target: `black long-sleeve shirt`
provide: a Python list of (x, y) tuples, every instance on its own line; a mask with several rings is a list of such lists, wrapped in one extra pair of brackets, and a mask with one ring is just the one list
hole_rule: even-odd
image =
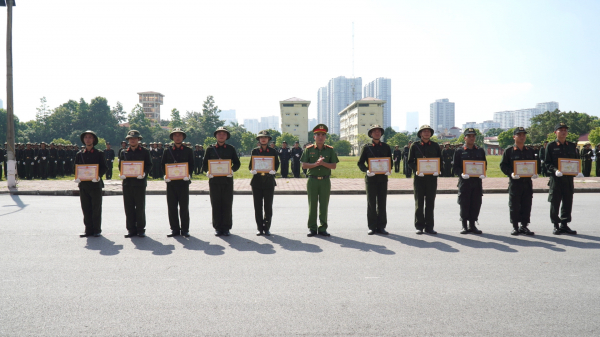
[(83, 164), (85, 165), (98, 164), (99, 172), (98, 171), (99, 178), (99, 182), (95, 183), (91, 181), (82, 181), (77, 185), (81, 188), (93, 189), (96, 188), (103, 188), (104, 184), (102, 178), (102, 176), (106, 173), (107, 169), (103, 151), (93, 148), (90, 150), (82, 150), (77, 153), (75, 159), (75, 164)]
[[(220, 160), (230, 159), (231, 161), (232, 172), (236, 172), (240, 168), (241, 164), (236, 151), (234, 147), (228, 144), (220, 145), (216, 144), (210, 146), (206, 151), (205, 156), (203, 160), (203, 171), (208, 172), (209, 170), (209, 160)], [(214, 177), (209, 180), (209, 184), (233, 184), (233, 177), (220, 176), (218, 177)]]
[(152, 168), (152, 162), (150, 156), (149, 151), (139, 146), (135, 150), (130, 147), (122, 151), (121, 150), (119, 161), (119, 169), (121, 166), (121, 161), (144, 161), (144, 169), (145, 175), (143, 179), (138, 179), (134, 177), (127, 178), (123, 180), (123, 186), (130, 186), (134, 187), (139, 186), (147, 186), (147, 180), (148, 174)]
[[(188, 173), (191, 174), (194, 170), (194, 154), (192, 149), (182, 145), (180, 148), (175, 146), (166, 148), (163, 153), (161, 160), (161, 165), (163, 168), (166, 164), (177, 163), (188, 163)], [(191, 181), (176, 180), (171, 182), (177, 184), (190, 184)]]
[[(430, 141), (426, 143), (422, 142), (413, 143), (409, 151), (409, 156), (407, 162), (409, 166), (413, 171), (417, 172), (417, 158), (439, 158), (441, 161), (441, 151), (439, 146), (436, 142)], [(416, 173), (414, 177), (417, 177)]]
[[(392, 161), (392, 156), (391, 149), (388, 144), (383, 142), (379, 142), (378, 144), (373, 143), (369, 144), (365, 144), (361, 150), (361, 153), (357, 165), (362, 172), (368, 172), (368, 158), (389, 158), (391, 165)], [(384, 174), (377, 174), (371, 177), (365, 175), (365, 182), (369, 183), (380, 182), (384, 182), (388, 181), (388, 176)]]
[[(500, 169), (506, 176), (510, 177), (514, 170), (514, 164), (513, 164), (515, 160), (537, 160), (535, 150), (530, 147), (524, 146), (522, 150), (515, 145), (506, 148), (503, 154), (500, 164)], [(537, 169), (537, 174), (541, 174), (541, 165), (538, 164)], [(522, 177), (519, 179), (531, 179), (531, 177)]]
[[(263, 174), (258, 173), (253, 176), (251, 180), (250, 185), (254, 187), (273, 187), (277, 185), (275, 180), (275, 176), (267, 173)], [(274, 157), (275, 162), (275, 166), (274, 171), (278, 171), (280, 164), (279, 156), (277, 152), (273, 149), (268, 147), (265, 151), (260, 147), (256, 147), (251, 152), (251, 156), (270, 156)], [(252, 158), (249, 163), (249, 170), (252, 170)]]

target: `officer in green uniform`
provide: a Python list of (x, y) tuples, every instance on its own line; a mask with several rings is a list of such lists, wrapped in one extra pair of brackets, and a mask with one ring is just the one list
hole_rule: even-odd
[[(279, 156), (276, 151), (268, 147), (268, 143), (272, 138), (267, 130), (261, 130), (256, 138), (261, 145), (251, 151), (251, 156), (268, 156), (273, 157), (274, 165), (273, 169), (268, 172), (257, 172), (252, 166), (252, 157), (249, 163), (249, 170), (253, 176), (250, 183), (252, 190), (255, 214), (255, 219), (257, 226), (257, 231), (256, 235), (270, 235), (270, 230), (273, 211), (272, 208), (274, 193), (274, 189), (276, 185), (275, 175), (280, 165)], [(263, 214), (264, 207), (264, 216)]]
[(416, 230), (416, 234), (423, 234), (423, 232), (430, 234), (438, 234), (434, 229), (434, 211), (437, 188), (437, 180), (440, 172), (435, 172), (432, 174), (424, 175), (424, 173), (418, 171), (417, 158), (434, 158), (441, 159), (441, 153), (439, 145), (435, 142), (431, 141), (430, 137), (434, 134), (434, 130), (428, 125), (424, 125), (420, 127), (417, 135), (422, 141), (413, 143), (410, 149), (408, 160), (408, 164), (411, 169), (415, 171), (415, 176), (413, 181), (415, 204), (415, 217), (414, 221)]
[(203, 171), (206, 171), (209, 179), (209, 188), (212, 210), (212, 216), (213, 226), (215, 230), (215, 236), (229, 236), (232, 225), (233, 184), (233, 173), (226, 176), (213, 176), (209, 169), (209, 160), (231, 160), (231, 171), (236, 172), (240, 167), (240, 162), (235, 148), (226, 142), (231, 136), (226, 127), (218, 127), (214, 133), (217, 143), (209, 147), (206, 152), (203, 162)]
[[(571, 215), (574, 190), (574, 185), (573, 176), (569, 175), (564, 175), (558, 168), (559, 159), (565, 159), (570, 158), (579, 159), (577, 151), (576, 143), (568, 142), (566, 139), (568, 132), (568, 126), (562, 122), (555, 125), (555, 132), (557, 139), (548, 145), (546, 152), (546, 158), (544, 164), (550, 177), (549, 182), (549, 196), (548, 200), (551, 204), (550, 213), (551, 220), (554, 225), (553, 233), (556, 235), (565, 234), (577, 234), (577, 232), (569, 228), (568, 224), (572, 219)], [(576, 176), (580, 178), (584, 176), (581, 172)], [(559, 207), (560, 209), (560, 218), (559, 215)]]
[(541, 166), (541, 176), (545, 177), (548, 176), (547, 174), (545, 165), (543, 165), (545, 158), (546, 149), (548, 144), (548, 141), (544, 141), (542, 146), (540, 147), (538, 157), (539, 155)]
[(581, 153), (582, 165), (582, 172), (585, 178), (586, 177), (590, 177), (592, 164), (592, 158), (594, 154), (594, 152), (591, 148), (591, 147), (590, 143), (585, 143), (584, 148)]
[(181, 180), (171, 180), (164, 176), (164, 180), (167, 185), (167, 198), (168, 214), (170, 226), (172, 233), (166, 236), (171, 237), (182, 235), (185, 237), (190, 237), (189, 230), (190, 221), (189, 210), (189, 186), (191, 182), (190, 178), (195, 166), (193, 150), (183, 145), (183, 141), (186, 137), (186, 133), (180, 128), (174, 128), (170, 134), (170, 138), (174, 141), (174, 146), (168, 148), (164, 151), (159, 165), (163, 167), (167, 164), (178, 163), (187, 163), (189, 176), (185, 177)]
[(102, 189), (104, 185), (101, 177), (106, 173), (107, 167), (103, 151), (97, 150), (94, 146), (98, 144), (98, 138), (94, 131), (88, 130), (81, 134), (80, 138), (83, 144), (85, 144), (85, 149), (83, 149), (76, 154), (75, 164), (87, 165), (92, 164), (98, 164), (98, 179), (94, 179), (90, 181), (82, 181), (78, 179), (73, 180), (78, 183), (81, 206), (84, 218), (85, 232), (79, 236), (83, 237), (92, 236), (98, 237), (101, 236), (102, 202)]
[[(368, 235), (372, 235), (378, 233), (385, 235), (390, 234), (386, 231), (387, 219), (386, 204), (387, 200), (388, 180), (388, 176), (391, 175), (392, 152), (388, 144), (380, 141), (381, 136), (384, 134), (384, 129), (379, 125), (372, 125), (368, 131), (368, 136), (373, 139), (371, 144), (365, 144), (362, 149), (357, 165), (361, 171), (366, 173), (365, 178), (365, 184), (367, 200), (367, 207)], [(371, 172), (369, 169), (369, 158), (388, 158), (390, 166), (386, 172)]]
[(472, 176), (463, 172), (463, 161), (484, 161), (487, 168), (487, 163), (485, 151), (475, 145), (476, 131), (472, 128), (466, 128), (463, 134), (465, 143), (463, 147), (456, 150), (452, 159), (454, 172), (459, 175), (458, 186), (458, 199), (457, 201), (460, 206), (460, 216), (462, 224), (462, 229), (461, 234), (466, 234), (470, 233), (477, 234), (482, 234), (482, 231), (477, 228), (475, 224), (478, 220), (479, 213), (481, 208), (483, 191), (482, 186), (482, 180), (486, 178), (485, 173), (477, 176)]
[(147, 177), (152, 168), (152, 163), (149, 151), (141, 147), (140, 141), (142, 138), (138, 130), (130, 130), (126, 136), (129, 146), (126, 150), (121, 151), (119, 159), (119, 169), (122, 161), (144, 161), (144, 172), (136, 177), (127, 177), (121, 173), (120, 177), (123, 181), (123, 198), (126, 217), (126, 227), (128, 234), (124, 236), (128, 238), (136, 236), (145, 237), (146, 217), (145, 213)]
[[(332, 146), (324, 144), (328, 130), (327, 126), (323, 124), (318, 124), (313, 130), (315, 144), (307, 147), (302, 156), (301, 159), (303, 169), (307, 169), (307, 189), (309, 209), (308, 225), (309, 233), (307, 236), (311, 237), (318, 234), (324, 236), (331, 236), (327, 231), (328, 225), (327, 221), (329, 200), (331, 187), (330, 177), (332, 169), (336, 169), (338, 158)], [(321, 225), (317, 227), (317, 214)]]
[(532, 183), (532, 179), (536, 179), (541, 171), (539, 164), (536, 173), (531, 177), (522, 177), (514, 174), (514, 160), (536, 160), (535, 154), (535, 150), (530, 147), (524, 145), (527, 133), (524, 127), (516, 127), (513, 132), (513, 137), (515, 144), (506, 148), (501, 159), (500, 168), (505, 175), (509, 177), (509, 198), (510, 218), (513, 228), (511, 235), (517, 235), (521, 234), (530, 235), (534, 235), (534, 233), (528, 229), (532, 205), (533, 192)]

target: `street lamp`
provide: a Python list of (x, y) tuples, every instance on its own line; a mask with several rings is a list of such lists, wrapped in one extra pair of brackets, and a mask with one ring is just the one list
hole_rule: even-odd
[(15, 176), (16, 172), (16, 167), (14, 142), (15, 140), (14, 119), (13, 96), (13, 76), (12, 53), (12, 8), (15, 4), (15, 0), (0, 0), (0, 6), (7, 6), (7, 29), (6, 50), (7, 72), (7, 173), (7, 183), (9, 188), (13, 188), (16, 187), (16, 180)]

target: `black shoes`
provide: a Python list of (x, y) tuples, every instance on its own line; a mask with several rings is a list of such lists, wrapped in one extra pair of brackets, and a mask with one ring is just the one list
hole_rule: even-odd
[(79, 235), (81, 238), (86, 237), (92, 236), (94, 234), (88, 233), (81, 233), (83, 234), (79, 234)]
[(417, 235), (422, 235), (424, 233), (422, 229), (417, 229), (416, 232)]
[(129, 231), (128, 234), (124, 235), (125, 238), (131, 238), (137, 236), (137, 233), (132, 231)]
[(307, 233), (307, 237), (312, 237), (317, 235), (317, 231), (315, 230), (310, 230), (308, 234)]
[(230, 236), (230, 232), (228, 229), (227, 231), (223, 231), (222, 234), (225, 236)]
[(270, 236), (271, 234), (269, 230), (265, 230), (264, 233), (265, 236)]
[(461, 232), (460, 230), (460, 234), (468, 234), (470, 232), (466, 225), (464, 227), (463, 225)]
[(474, 222), (473, 222), (469, 224), (469, 231), (474, 234), (482, 234), (482, 231), (477, 228)]
[(223, 235), (224, 234), (220, 231), (215, 231), (215, 234), (214, 235), (218, 237)]
[(328, 237), (331, 235), (326, 231), (322, 231), (317, 233), (322, 236)]
[(388, 235), (390, 233), (388, 232), (384, 229), (379, 229), (376, 231), (380, 234), (384, 235)]
[(138, 233), (138, 237), (146, 237), (145, 233)]
[(256, 236), (260, 236), (264, 234), (265, 233), (261, 230), (259, 230), (256, 232)]
[(425, 233), (434, 235), (438, 233), (435, 230), (431, 229), (425, 229), (424, 233), (425, 231)]
[(368, 233), (368, 235), (372, 235), (376, 234), (376, 230), (369, 230)]
[(173, 229), (172, 233), (167, 235), (167, 237), (175, 237), (180, 235), (180, 231), (174, 230)]
[(93, 236), (96, 237), (101, 237), (101, 235), (102, 237), (101, 232), (97, 232), (96, 234), (95, 232)]
[(186, 237), (186, 238), (190, 237), (190, 236), (189, 232), (182, 232), (182, 236)]
[(577, 231), (571, 230), (567, 224), (566, 223), (562, 223), (564, 224), (561, 224), (560, 228), (559, 228), (562, 234), (563, 233), (567, 234), (576, 235), (577, 233)]
[(530, 235), (530, 236), (535, 234), (535, 233), (529, 230), (526, 225), (521, 225), (518, 230), (519, 234)]

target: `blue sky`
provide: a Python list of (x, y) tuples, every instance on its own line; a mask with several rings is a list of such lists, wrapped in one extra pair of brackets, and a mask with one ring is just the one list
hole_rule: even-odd
[[(204, 98), (211, 93), (221, 109), (237, 109), (238, 119), (280, 114), (278, 101), (296, 96), (313, 101), (308, 114), (316, 118), (317, 90), (335, 76), (352, 76), (352, 21), (355, 27), (354, 75), (363, 77), (363, 84), (378, 77), (392, 78), (392, 124), (404, 127), (406, 111), (420, 111), (420, 123), (428, 123), (429, 102), (445, 97), (456, 103), (456, 124), (491, 119), (494, 111), (534, 107), (538, 102), (559, 101), (561, 109), (600, 115), (598, 100), (600, 84), (599, 55), (600, 1), (252, 1), (196, 1), (122, 0), (109, 7), (107, 2), (74, 0), (52, 1), (19, 1), (14, 10), (15, 112), (21, 120), (33, 119), (41, 97), (46, 96), (52, 108), (70, 99), (107, 97), (111, 106), (120, 100), (129, 112), (137, 102), (136, 92), (150, 90), (164, 93), (163, 119), (173, 107), (182, 110), (200, 110)], [(1, 10), (0, 33), (5, 36), (5, 11)], [(0, 96), (5, 101), (5, 80), (0, 85)], [(0, 75), (6, 77), (3, 66)], [(0, 61), (5, 64), (3, 52)]]

